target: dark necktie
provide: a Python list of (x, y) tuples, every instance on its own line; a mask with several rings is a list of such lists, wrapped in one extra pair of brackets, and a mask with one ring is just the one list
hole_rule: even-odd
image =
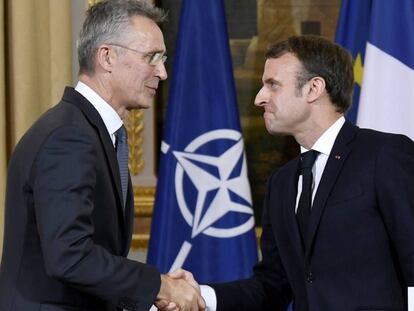
[(308, 224), (310, 216), (311, 209), (312, 191), (312, 180), (313, 182), (312, 169), (313, 165), (318, 154), (318, 152), (314, 150), (309, 150), (311, 151), (306, 152), (301, 155), (301, 165), (302, 185), (302, 190), (299, 201), (298, 205), (297, 214), (297, 219), (302, 239), (303, 245), (307, 244), (306, 243), (306, 235), (308, 228)]
[(125, 207), (128, 185), (128, 148), (127, 133), (126, 129), (123, 124), (120, 129), (117, 130), (116, 135), (116, 147), (117, 157), (119, 168), (121, 183), (123, 198), (123, 203)]

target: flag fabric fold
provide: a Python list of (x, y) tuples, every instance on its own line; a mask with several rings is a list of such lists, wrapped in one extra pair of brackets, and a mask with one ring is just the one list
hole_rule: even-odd
[[(358, 58), (355, 62), (354, 72), (361, 72), (361, 91), (359, 103), (354, 101), (353, 105), (358, 106), (356, 120), (359, 126), (372, 128), (383, 131), (404, 134), (414, 140), (414, 100), (411, 89), (414, 84), (414, 28), (414, 1), (410, 0), (391, 1), (385, 0), (354, 1), (350, 0), (343, 2), (340, 20), (338, 24), (337, 41), (349, 49), (355, 58), (352, 44), (364, 41), (364, 39), (352, 41), (353, 33), (358, 33), (361, 37), (365, 37), (365, 48), (361, 48), (365, 54), (362, 58), (362, 64), (358, 64)], [(350, 43), (343, 39), (347, 30), (345, 28), (349, 29), (348, 36)], [(370, 26), (359, 28), (354, 26), (359, 23)], [(362, 47), (364, 43), (358, 43)]]
[(223, 0), (196, 1), (184, 0), (182, 4), (176, 50), (158, 173), (158, 180), (147, 261), (159, 267), (163, 273), (182, 267), (192, 272), (200, 283), (228, 281), (251, 276), (253, 266), (257, 260), (257, 249), (254, 228), (254, 221), (250, 188), (247, 176), (247, 167), (240, 125), (224, 10)]

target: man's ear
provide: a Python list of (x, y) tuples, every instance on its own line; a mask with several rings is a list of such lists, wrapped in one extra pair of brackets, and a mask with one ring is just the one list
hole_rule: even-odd
[(308, 86), (306, 95), (309, 102), (313, 102), (319, 99), (326, 91), (326, 85), (325, 80), (321, 77), (316, 76), (310, 79), (307, 84)]
[(100, 66), (102, 69), (108, 72), (111, 72), (112, 70), (114, 59), (115, 54), (113, 50), (109, 46), (104, 44), (104, 45), (99, 46), (98, 50), (96, 54), (96, 65)]

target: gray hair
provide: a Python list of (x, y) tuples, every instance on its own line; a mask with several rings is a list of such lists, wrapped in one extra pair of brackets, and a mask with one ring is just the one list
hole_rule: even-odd
[(77, 47), (79, 66), (79, 73), (94, 73), (94, 64), (95, 54), (99, 46), (106, 42), (116, 42), (126, 34), (130, 25), (130, 18), (136, 16), (141, 16), (146, 17), (158, 24), (162, 23), (166, 19), (166, 15), (163, 10), (154, 6), (145, 0), (103, 0), (92, 6), (86, 11), (86, 17), (79, 35), (77, 43)]

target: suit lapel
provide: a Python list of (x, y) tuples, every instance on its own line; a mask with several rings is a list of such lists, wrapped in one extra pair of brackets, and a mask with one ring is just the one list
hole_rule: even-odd
[(320, 220), (326, 205), (326, 203), (333, 188), (334, 187), (339, 174), (351, 150), (347, 145), (354, 137), (358, 129), (358, 128), (346, 120), (338, 135), (335, 142), (327, 162), (313, 202), (311, 215), (309, 225), (308, 238), (306, 242), (306, 257), (308, 260), (312, 249), (312, 246)]
[(288, 230), (290, 237), (293, 242), (294, 247), (299, 256), (302, 257), (304, 256), (304, 251), (300, 235), (295, 212), (297, 192), (297, 187), (300, 165), (299, 156), (293, 160), (292, 167), (292, 173), (289, 178), (288, 182), (287, 193), (287, 198), (284, 205), (284, 210), (285, 220), (288, 225)]
[(120, 176), (118, 164), (114, 147), (104, 123), (102, 119), (99, 114), (90, 102), (87, 100), (79, 93), (72, 88), (66, 88), (63, 96), (63, 100), (72, 104), (73, 104), (81, 110), (90, 123), (94, 126), (98, 133), (102, 144), (105, 151), (105, 155), (111, 172), (112, 177), (112, 181), (116, 188), (118, 195), (118, 212), (123, 225), (125, 224), (123, 206), (122, 190), (120, 180)]

